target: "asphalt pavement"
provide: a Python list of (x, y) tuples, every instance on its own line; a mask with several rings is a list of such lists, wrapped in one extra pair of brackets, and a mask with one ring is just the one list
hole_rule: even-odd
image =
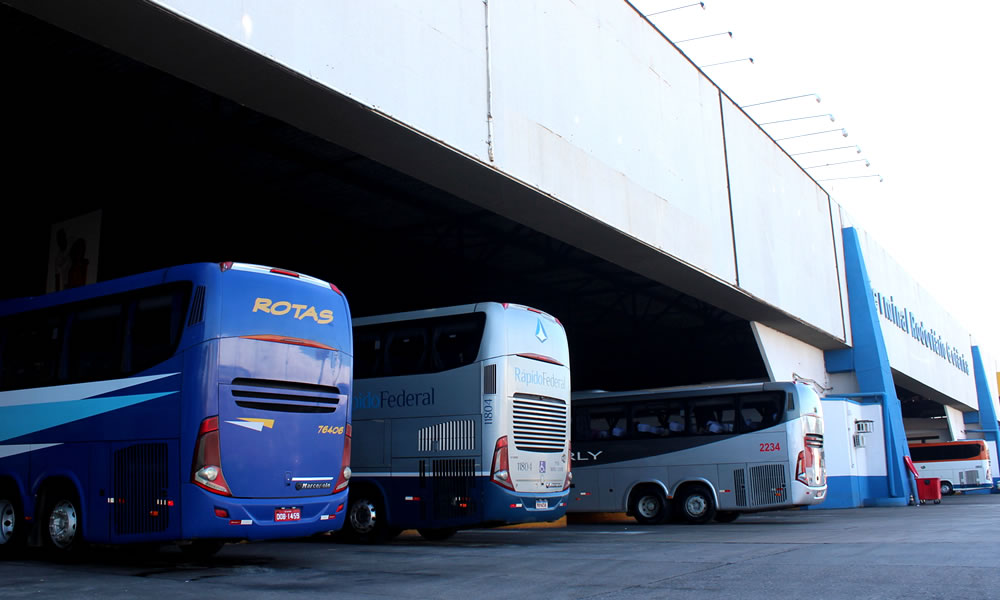
[(567, 527), (462, 531), (445, 542), (427, 542), (411, 531), (382, 546), (342, 545), (324, 537), (290, 541), (228, 545), (212, 559), (194, 563), (173, 548), (93, 548), (72, 562), (53, 562), (37, 554), (0, 561), (0, 599), (92, 598), (104, 600), (123, 598), (267, 598), (322, 597), (371, 599), (426, 598), (610, 599), (634, 598), (774, 600), (780, 598), (863, 599), (1000, 598), (993, 576), (1000, 567), (1000, 546), (995, 533), (1000, 525), (1000, 494), (945, 497), (941, 505), (833, 510), (793, 510), (747, 515), (730, 524), (641, 526), (626, 518), (594, 523), (571, 522)]

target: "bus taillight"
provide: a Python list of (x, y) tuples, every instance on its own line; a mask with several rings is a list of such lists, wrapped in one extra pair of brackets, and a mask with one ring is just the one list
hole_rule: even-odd
[(564, 483), (563, 491), (569, 489), (571, 484), (572, 478), (571, 465), (572, 461), (572, 457), (571, 442), (568, 446), (567, 458), (566, 467), (566, 477)]
[(350, 468), (351, 456), (351, 445), (352, 429), (351, 424), (345, 424), (345, 430), (344, 445), (342, 457), (342, 463), (339, 477), (334, 487), (334, 492), (338, 492), (347, 487), (352, 473)]
[(508, 445), (507, 436), (502, 436), (496, 441), (491, 473), (491, 481), (507, 489), (514, 490), (509, 471), (508, 452)]
[(200, 426), (191, 473), (191, 482), (213, 493), (228, 496), (232, 495), (221, 469), (220, 450), (218, 424), (218, 415), (204, 419)]

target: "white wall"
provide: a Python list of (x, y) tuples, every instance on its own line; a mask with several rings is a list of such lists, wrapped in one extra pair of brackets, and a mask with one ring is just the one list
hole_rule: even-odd
[(377, 0), (328, 2), (321, 0), (301, 0), (277, 2), (266, 0), (153, 0), (160, 5), (340, 93), (350, 97), (483, 161), (487, 155), (487, 102), (485, 8), (482, 2), (457, 0)]
[[(848, 476), (869, 477), (886, 475), (884, 427), (880, 406), (873, 404), (860, 404), (848, 401), (823, 399), (825, 430), (824, 437), (825, 457), (828, 477)], [(859, 448), (854, 446), (853, 438), (856, 431), (856, 423), (860, 420), (873, 420), (873, 432), (864, 434), (864, 446)]]
[(838, 255), (834, 236), (842, 234), (833, 228), (831, 205), (827, 194), (788, 156), (727, 98), (723, 103), (726, 128), (726, 142), (737, 255), (739, 286), (754, 296), (795, 315), (843, 341), (846, 327), (842, 314), (840, 281), (838, 275)]
[(757, 322), (752, 322), (751, 327), (771, 381), (787, 381), (800, 380), (815, 384), (818, 388), (817, 392), (822, 395), (823, 391), (830, 388), (830, 381), (825, 369), (825, 360), (823, 351), (790, 336)]
[(718, 90), (625, 3), (600, 0), (490, 1), (491, 66), (496, 134), (496, 166), (509, 174), (606, 223), (726, 282), (736, 283)]

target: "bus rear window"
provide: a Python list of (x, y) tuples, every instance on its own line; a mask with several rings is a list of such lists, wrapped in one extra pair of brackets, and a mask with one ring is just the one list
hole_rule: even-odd
[(448, 370), (472, 364), (478, 357), (485, 326), (485, 313), (472, 313), (449, 316), (355, 327), (353, 331), (355, 356), (354, 375), (358, 379), (380, 377), (434, 373)]

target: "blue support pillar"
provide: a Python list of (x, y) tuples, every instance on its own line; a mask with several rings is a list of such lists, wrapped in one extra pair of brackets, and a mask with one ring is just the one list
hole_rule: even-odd
[(887, 496), (864, 498), (864, 504), (884, 506), (907, 505), (912, 491), (903, 458), (909, 454), (899, 401), (896, 394), (876, 305), (861, 249), (858, 233), (854, 228), (843, 228), (845, 265), (853, 346), (850, 350), (827, 352), (825, 357), (829, 373), (854, 370), (861, 394), (877, 397), (882, 404), (886, 444), (887, 474), (886, 478)]
[[(997, 416), (980, 350), (979, 346), (973, 346), (971, 350), (973, 361), (973, 365), (979, 410), (979, 424), (985, 440), (996, 442), (1000, 449), (1000, 425), (998, 425)], [(992, 490), (996, 493), (998, 480), (995, 478)], [(992, 461), (997, 461), (1000, 457), (991, 457)]]

